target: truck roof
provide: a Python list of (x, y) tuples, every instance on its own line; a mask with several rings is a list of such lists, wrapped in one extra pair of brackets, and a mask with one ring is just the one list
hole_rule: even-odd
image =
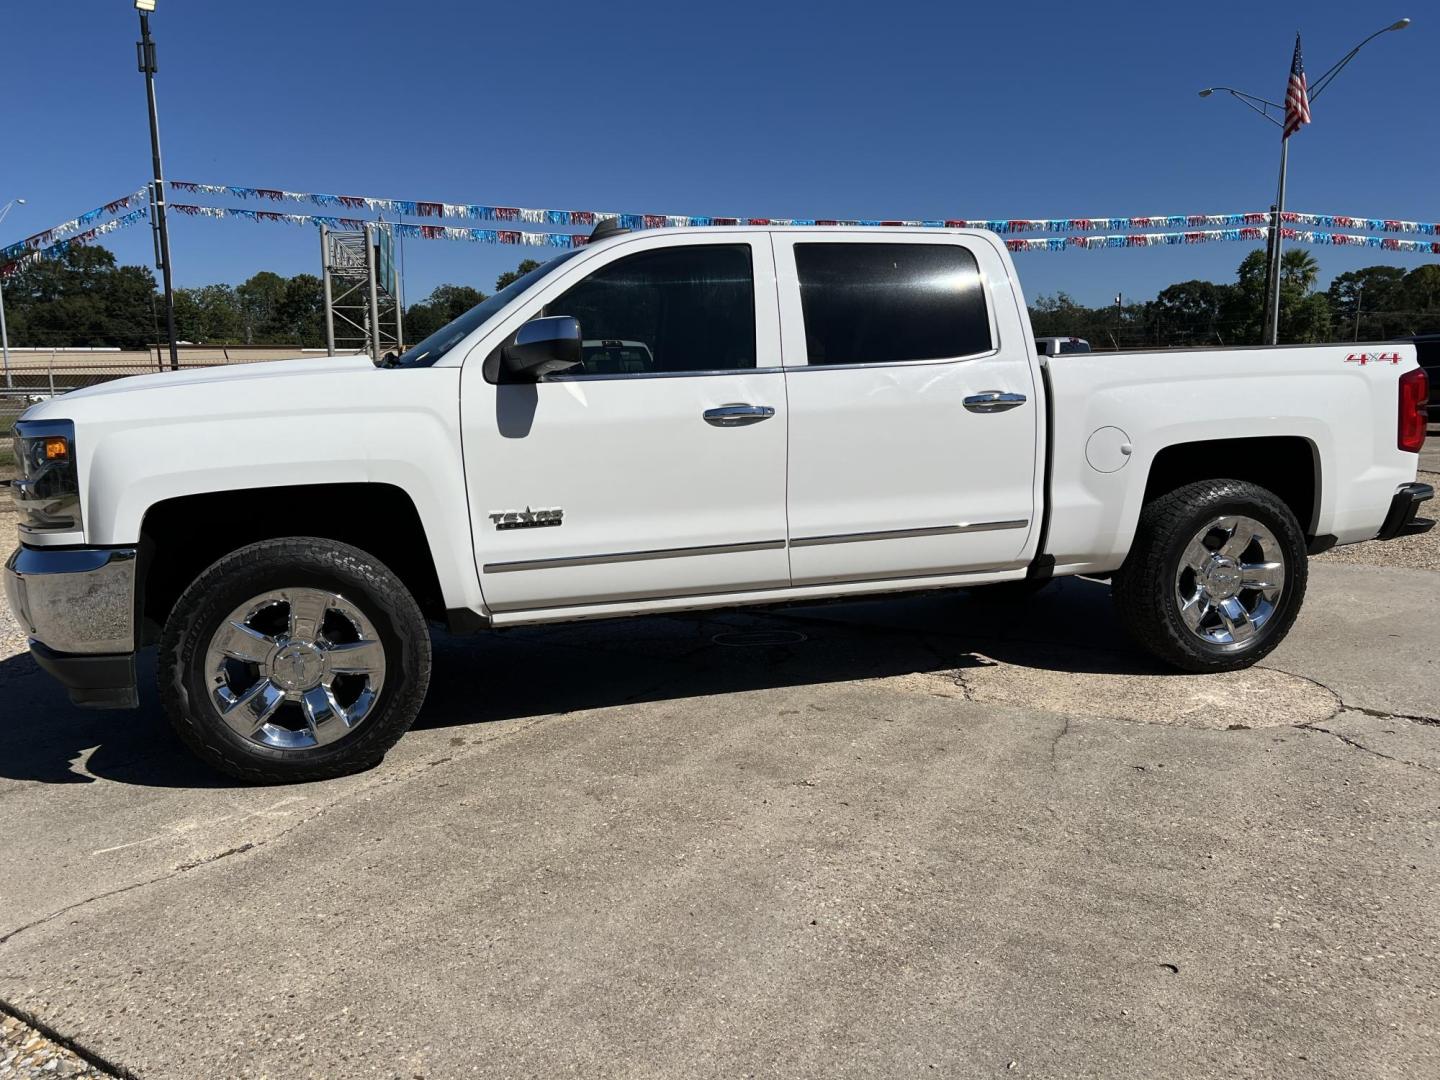
[(795, 225), (742, 224), (738, 225), (686, 226), (630, 230), (609, 230), (585, 246), (597, 248), (645, 234), (662, 233), (666, 235), (742, 235), (760, 233), (807, 233), (842, 234), (928, 236), (956, 236), (995, 242), (999, 239), (992, 231), (981, 229), (953, 227), (845, 225)]

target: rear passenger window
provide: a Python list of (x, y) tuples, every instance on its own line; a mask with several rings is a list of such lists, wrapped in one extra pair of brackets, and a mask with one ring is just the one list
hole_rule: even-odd
[(582, 363), (566, 374), (614, 375), (718, 371), (755, 367), (757, 353), (751, 251), (749, 244), (668, 246), (615, 260), (591, 274), (546, 306), (544, 314), (572, 316), (579, 321), (583, 337)]
[(972, 253), (958, 245), (805, 243), (794, 246), (810, 365), (880, 363), (960, 357), (985, 352), (993, 348), (979, 268)]

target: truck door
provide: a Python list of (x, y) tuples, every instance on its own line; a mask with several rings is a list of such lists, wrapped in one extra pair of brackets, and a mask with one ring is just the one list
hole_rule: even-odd
[(902, 233), (862, 236), (815, 231), (774, 233), (790, 423), (788, 502), (792, 581), (797, 585), (952, 574), (1024, 566), (1037, 527), (1036, 461), (1041, 437), (1041, 396), (1035, 385), (1034, 342), (1020, 319), (1005, 260), (985, 242), (949, 235)]
[(772, 252), (765, 234), (706, 235), (639, 234), (565, 270), (533, 299), (527, 317), (566, 315), (578, 318), (584, 340), (582, 366), (530, 385), (494, 385), (494, 366), (472, 353), (463, 374), (462, 427), (473, 531), (484, 599), (491, 611), (503, 612), (784, 587), (789, 584), (784, 500), (787, 423)]

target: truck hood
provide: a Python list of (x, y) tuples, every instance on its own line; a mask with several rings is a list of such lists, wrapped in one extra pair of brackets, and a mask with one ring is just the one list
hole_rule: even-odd
[[(219, 389), (223, 386), (239, 390), (247, 384), (293, 380), (342, 379), (365, 373), (375, 374), (378, 370), (367, 355), (310, 357), (253, 363), (239, 363), (177, 371), (168, 371), (122, 378), (75, 390), (34, 406), (24, 415), (26, 419), (76, 418), (76, 414), (102, 413), (123, 404), (115, 398), (124, 398), (127, 412), (136, 394), (158, 398), (176, 391), (204, 392), (207, 387)], [(286, 393), (284, 387), (277, 384), (275, 401), (284, 402)]]
[(123, 378), (76, 390), (65, 395), (66, 400), (105, 395), (145, 391), (156, 387), (173, 388), (182, 386), (292, 377), (327, 372), (338, 374), (349, 372), (374, 370), (374, 363), (366, 355), (347, 355), (300, 358), (252, 363), (234, 363), (210, 367), (160, 372)]

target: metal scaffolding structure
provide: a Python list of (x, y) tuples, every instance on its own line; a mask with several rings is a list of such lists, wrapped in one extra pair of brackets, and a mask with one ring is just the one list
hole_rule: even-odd
[(321, 225), (321, 235), (327, 354), (334, 355), (338, 352), (365, 352), (378, 361), (390, 352), (403, 352), (402, 310), (393, 254), (393, 233), (387, 223), (366, 223), (361, 231), (341, 231)]

